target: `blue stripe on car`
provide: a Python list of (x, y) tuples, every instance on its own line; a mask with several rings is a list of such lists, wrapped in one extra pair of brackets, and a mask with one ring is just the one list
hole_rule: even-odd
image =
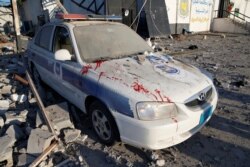
[(81, 91), (87, 94), (92, 95), (99, 98), (101, 100), (106, 104), (109, 104), (109, 108), (110, 107), (118, 112), (128, 116), (133, 117), (133, 113), (130, 108), (129, 103), (129, 99), (109, 89), (103, 85), (98, 84), (98, 81), (94, 81), (93, 79), (86, 77), (88, 76), (83, 76), (79, 74), (77, 74), (63, 67), (62, 68), (62, 78), (69, 83), (77, 88)]

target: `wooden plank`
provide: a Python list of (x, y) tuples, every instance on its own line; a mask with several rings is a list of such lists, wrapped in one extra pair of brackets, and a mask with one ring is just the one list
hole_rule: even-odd
[(31, 164), (30, 163), (29, 167), (34, 167), (38, 166), (41, 161), (48, 155), (50, 154), (52, 150), (58, 146), (58, 142), (56, 140), (54, 141), (53, 141), (51, 145), (47, 148), (46, 148), (42, 154)]
[(36, 100), (37, 98), (38, 105), (42, 113), (44, 119), (47, 125), (50, 132), (55, 136), (56, 136), (56, 134), (54, 129), (51, 123), (45, 110), (44, 104), (43, 103), (38, 93), (37, 89), (36, 89), (32, 79), (28, 71), (26, 69), (26, 76), (32, 91), (34, 93)]

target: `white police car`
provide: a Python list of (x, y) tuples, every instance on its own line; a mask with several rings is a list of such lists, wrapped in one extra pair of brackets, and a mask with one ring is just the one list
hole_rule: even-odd
[[(90, 115), (93, 128), (99, 139), (104, 143), (110, 145), (119, 139), (128, 144), (149, 149), (161, 149), (172, 146), (184, 141), (200, 130), (211, 117), (217, 104), (218, 95), (212, 81), (200, 70), (194, 67), (173, 59), (169, 56), (152, 53), (150, 48), (145, 41), (129, 28), (123, 24), (95, 19), (72, 14), (70, 15), (62, 15), (64, 19), (44, 25), (29, 44), (27, 51), (29, 59), (29, 65), (35, 78), (39, 78), (84, 112)], [(75, 18), (77, 20), (69, 20)]]

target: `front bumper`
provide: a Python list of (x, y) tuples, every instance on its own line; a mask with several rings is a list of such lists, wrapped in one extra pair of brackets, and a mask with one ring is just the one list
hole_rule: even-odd
[(194, 110), (187, 107), (183, 104), (176, 104), (180, 110), (182, 110), (184, 114), (181, 114), (176, 117), (163, 120), (151, 121), (143, 121), (128, 117), (118, 113), (114, 113), (115, 118), (119, 129), (121, 140), (124, 142), (137, 147), (141, 147), (154, 150), (166, 148), (180, 143), (188, 139), (197, 132), (208, 122), (212, 115), (212, 114), (207, 117), (201, 122), (201, 118), (204, 113), (209, 110), (213, 113), (216, 107), (218, 99), (218, 95), (216, 91), (214, 91), (214, 95), (209, 104), (202, 108)]

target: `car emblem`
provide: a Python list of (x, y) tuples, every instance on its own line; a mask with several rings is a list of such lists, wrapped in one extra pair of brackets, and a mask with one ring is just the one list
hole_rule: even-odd
[(203, 92), (198, 96), (198, 100), (200, 101), (204, 101), (206, 98), (206, 94), (207, 93)]

